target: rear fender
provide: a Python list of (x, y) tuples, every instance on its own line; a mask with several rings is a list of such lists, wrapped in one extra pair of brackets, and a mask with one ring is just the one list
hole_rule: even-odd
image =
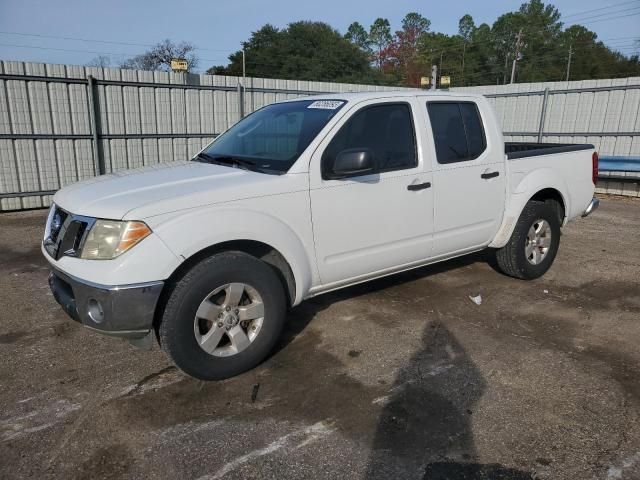
[[(569, 212), (570, 208), (568, 190), (565, 180), (556, 172), (550, 168), (541, 168), (528, 173), (523, 177), (516, 179), (518, 182), (512, 190), (507, 200), (507, 204), (501, 226), (498, 232), (489, 246), (493, 248), (501, 248), (509, 241), (518, 220), (525, 206), (532, 197), (537, 193), (545, 189), (555, 189), (560, 195), (564, 204), (565, 212)], [(512, 174), (513, 179), (517, 174)]]

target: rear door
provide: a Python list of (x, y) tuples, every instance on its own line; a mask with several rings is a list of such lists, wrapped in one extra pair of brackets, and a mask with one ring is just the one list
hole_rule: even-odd
[[(339, 123), (314, 153), (310, 167), (311, 188), (310, 193), (314, 235), (318, 268), (323, 284), (329, 285), (366, 277), (370, 275), (396, 269), (429, 258), (431, 251), (433, 220), (433, 196), (431, 186), (431, 172), (425, 169), (421, 146), (426, 133), (423, 115), (416, 115), (416, 108), (420, 108), (414, 96), (362, 102)], [(375, 172), (364, 175), (338, 179), (323, 178), (323, 165), (331, 162), (341, 150), (368, 149), (374, 152), (379, 169)]]
[(477, 104), (471, 100), (449, 100), (427, 100), (426, 105), (428, 118), (433, 139), (433, 181), (435, 205), (434, 214), (434, 234), (433, 255), (437, 256), (470, 250), (489, 244), (497, 231), (502, 220), (505, 195), (505, 161), (501, 145), (491, 145), (486, 133), (485, 123)]

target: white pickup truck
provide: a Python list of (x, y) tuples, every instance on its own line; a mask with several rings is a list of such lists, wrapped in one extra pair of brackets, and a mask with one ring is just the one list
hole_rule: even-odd
[(103, 176), (66, 187), (54, 195), (41, 250), (51, 265), (50, 286), (57, 301), (72, 318), (97, 331), (130, 339), (135, 344), (149, 346), (155, 337), (174, 363), (185, 372), (200, 379), (222, 379), (254, 367), (270, 353), (283, 327), (287, 309), (314, 295), (488, 248), (495, 249), (498, 264), (505, 274), (522, 279), (538, 278), (549, 269), (558, 250), (561, 226), (571, 219), (587, 215), (599, 205), (593, 196), (598, 157), (592, 145), (504, 143), (498, 121), (485, 97), (466, 94), (425, 92), (379, 92), (317, 96), (271, 104), (239, 121), (189, 161), (155, 165)]

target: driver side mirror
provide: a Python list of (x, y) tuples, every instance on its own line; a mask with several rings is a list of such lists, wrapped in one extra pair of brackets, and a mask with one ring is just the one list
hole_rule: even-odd
[(337, 155), (330, 172), (327, 172), (327, 178), (334, 179), (338, 179), (347, 177), (358, 176), (374, 173), (376, 168), (373, 152), (369, 149), (355, 148), (357, 149), (347, 149), (342, 151)]

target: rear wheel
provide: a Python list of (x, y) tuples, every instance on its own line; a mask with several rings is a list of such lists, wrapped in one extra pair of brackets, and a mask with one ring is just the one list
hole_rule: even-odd
[(496, 251), (496, 260), (501, 271), (506, 274), (520, 279), (535, 279), (546, 273), (553, 263), (559, 247), (560, 235), (560, 221), (556, 210), (550, 202), (531, 201), (526, 204), (509, 241), (505, 246)]
[(158, 329), (158, 334), (162, 347), (175, 364), (189, 375), (204, 380), (215, 380), (231, 377), (256, 366), (267, 356), (275, 344), (283, 328), (286, 311), (285, 293), (278, 277), (268, 265), (254, 257), (241, 252), (225, 252), (205, 259), (196, 265), (176, 283), (167, 300)]

